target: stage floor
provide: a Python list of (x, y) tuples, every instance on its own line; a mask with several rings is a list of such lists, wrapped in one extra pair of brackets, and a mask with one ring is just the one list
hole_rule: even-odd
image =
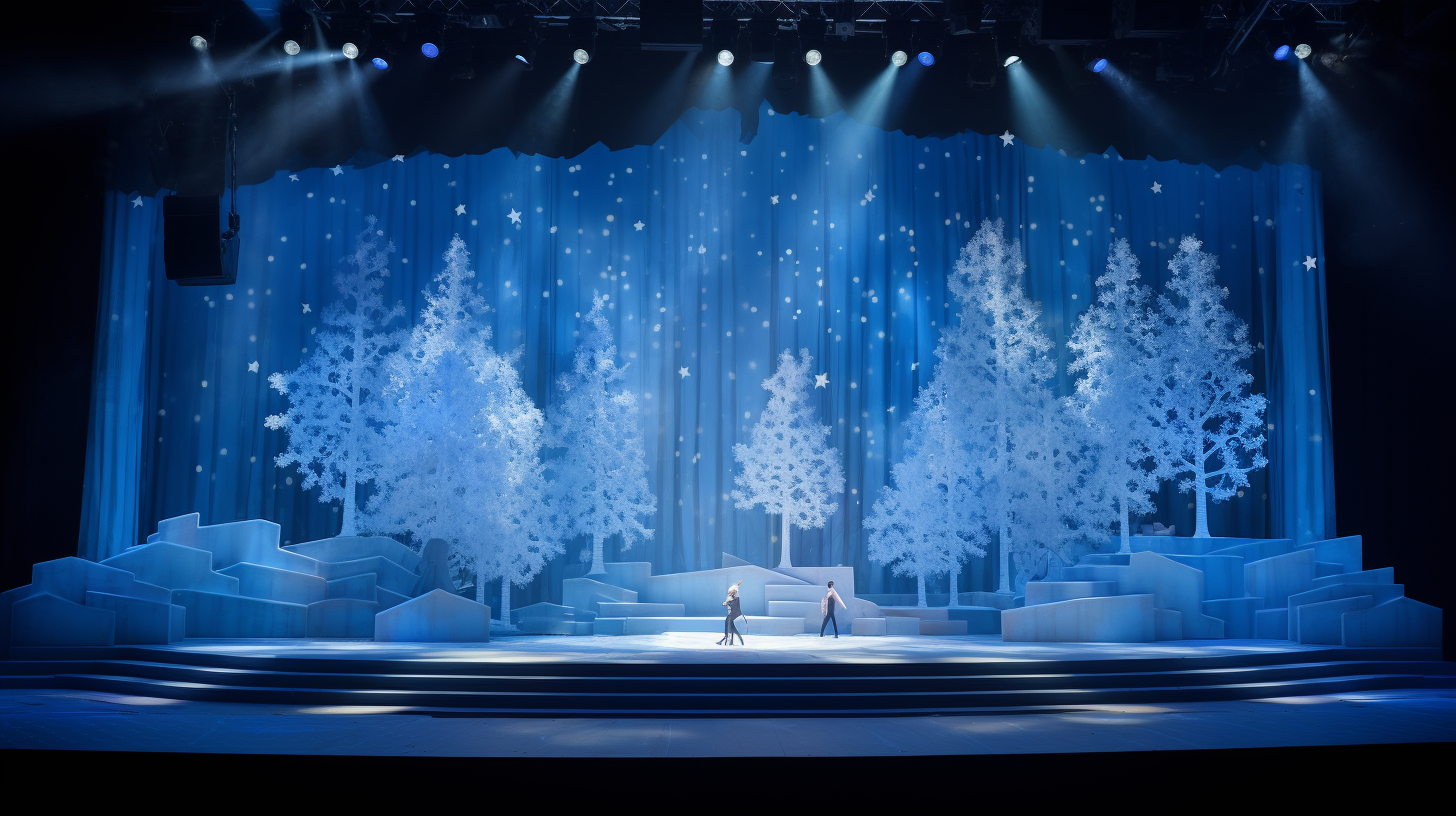
[(1285, 641), (1249, 640), (1170, 641), (1133, 644), (1007, 643), (997, 636), (819, 637), (814, 635), (746, 637), (746, 646), (715, 646), (712, 633), (669, 633), (639, 636), (509, 636), (478, 644), (380, 643), (361, 640), (331, 640), (191, 639), (168, 646), (145, 647), (150, 651), (172, 651), (231, 656), (366, 660), (403, 660), (493, 663), (690, 664), (907, 664), (1030, 661), (1205, 658), (1287, 654), (1297, 661), (1302, 653), (1337, 650), (1342, 647), (1301, 645)]

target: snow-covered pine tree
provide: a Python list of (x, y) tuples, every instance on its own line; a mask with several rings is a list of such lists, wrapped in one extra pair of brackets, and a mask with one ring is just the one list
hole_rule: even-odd
[(1057, 436), (1067, 430), (1050, 386), (1056, 363), (1047, 355), (1053, 345), (1039, 324), (1040, 309), (1022, 291), (1023, 264), (1019, 243), (1004, 239), (1002, 222), (985, 220), (962, 252), (949, 283), (960, 311), (960, 321), (946, 329), (936, 350), (938, 361), (934, 377), (945, 382), (949, 414), (958, 422), (968, 490), (979, 498), (978, 506), (986, 532), (998, 540), (998, 592), (1011, 593), (1010, 556), (1024, 564), (1049, 553), (1066, 559), (1073, 531), (1064, 515), (1074, 503), (1069, 495), (1072, 452)]
[(532, 576), (560, 546), (539, 514), (546, 512), (547, 490), (539, 457), (544, 418), (522, 387), (512, 359), (498, 354), (491, 343), (492, 330), (485, 318), (490, 309), (469, 284), (474, 275), (463, 240), (456, 236), (444, 254), (445, 265), (408, 340), (392, 358), (389, 394), (394, 400), (395, 414), (382, 437), (377, 493), (368, 504), (371, 526), (382, 531), (410, 533), (419, 543), (437, 537), (450, 543), (453, 563), (476, 574), (476, 598), (484, 603), (484, 583), (502, 577), (519, 585)]
[(1208, 537), (1207, 502), (1225, 500), (1249, 483), (1247, 474), (1268, 464), (1263, 451), (1266, 397), (1249, 392), (1253, 379), (1242, 363), (1252, 355), (1248, 326), (1222, 305), (1229, 292), (1216, 283), (1217, 257), (1202, 250), (1202, 242), (1190, 236), (1182, 238), (1178, 252), (1168, 265), (1173, 277), (1166, 283), (1171, 296), (1159, 296), (1163, 329), (1159, 336), (1159, 377), (1162, 388), (1156, 405), (1163, 427), (1159, 442), (1174, 474), (1186, 476), (1179, 483), (1180, 491), (1196, 493), (1196, 537)]
[(1130, 553), (1130, 516), (1153, 511), (1151, 496), (1164, 472), (1156, 441), (1158, 430), (1154, 407), (1159, 389), (1156, 364), (1158, 326), (1150, 289), (1140, 284), (1138, 261), (1125, 237), (1111, 246), (1105, 274), (1096, 280), (1097, 299), (1080, 317), (1067, 344), (1072, 353), (1068, 374), (1082, 374), (1066, 407), (1083, 418), (1090, 454), (1097, 459), (1086, 489), (1103, 491), (1115, 505), (1122, 553)]
[(831, 428), (818, 421), (815, 410), (807, 401), (813, 386), (808, 349), (802, 349), (798, 359), (786, 348), (779, 356), (777, 371), (762, 384), (771, 393), (767, 405), (751, 432), (749, 444), (734, 445), (735, 458), (742, 469), (734, 480), (737, 487), (732, 494), (738, 508), (748, 510), (761, 503), (768, 514), (780, 514), (781, 567), (791, 567), (790, 544), (791, 525), (807, 528), (821, 527), (837, 507), (830, 497), (843, 492), (844, 477), (838, 451), (826, 443)]
[(565, 397), (550, 415), (549, 447), (564, 449), (563, 455), (551, 462), (553, 493), (566, 538), (582, 535), (592, 538), (591, 575), (604, 574), (603, 542), (620, 535), (624, 551), (638, 541), (652, 538), (654, 530), (645, 527), (639, 519), (656, 513), (656, 499), (648, 483), (645, 444), (639, 427), (640, 421), (636, 394), (621, 385), (626, 367), (617, 365), (617, 350), (605, 313), (606, 297), (594, 294), (593, 307), (584, 320), (584, 327), (575, 355), (573, 370), (561, 376), (558, 386)]
[(864, 524), (869, 533), (868, 553), (871, 560), (891, 565), (893, 573), (917, 578), (918, 606), (926, 606), (926, 578), (944, 573), (949, 578), (950, 606), (957, 605), (956, 591), (961, 562), (967, 556), (985, 556), (984, 526), (968, 487), (956, 424), (947, 412), (944, 383), (934, 379), (923, 387), (908, 422), (904, 458), (892, 468), (893, 486), (885, 486)]
[(323, 310), (323, 328), (316, 336), (313, 352), (293, 371), (270, 374), (270, 385), (290, 400), (289, 411), (265, 417), (266, 428), (287, 431), (289, 447), (274, 459), (279, 468), (294, 467), (300, 472), (304, 489), (318, 488), (320, 502), (342, 501), (341, 535), (357, 534), (356, 496), (359, 486), (374, 477), (370, 448), (376, 435), (369, 426), (373, 415), (381, 408), (382, 360), (400, 341), (403, 333), (387, 330), (388, 324), (405, 313), (402, 304), (387, 308), (380, 293), (394, 247), (375, 227), (377, 219), (372, 215), (365, 218), (365, 229), (356, 236), (353, 253), (345, 258), (347, 267), (335, 275), (334, 282), (342, 298)]

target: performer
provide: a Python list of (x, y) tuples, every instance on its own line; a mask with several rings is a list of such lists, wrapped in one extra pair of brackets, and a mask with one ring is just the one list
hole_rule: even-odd
[(718, 641), (718, 645), (733, 645), (733, 637), (737, 635), (740, 645), (746, 645), (741, 634), (736, 630), (734, 619), (742, 615), (739, 592), (740, 581), (728, 589), (727, 597), (723, 604), (727, 609), (724, 638)]
[(838, 639), (837, 619), (835, 615), (835, 603), (847, 609), (846, 605), (834, 589), (834, 583), (831, 579), (827, 586), (827, 593), (821, 601), (821, 612), (825, 615), (821, 626), (820, 637), (824, 636), (825, 628), (833, 622), (834, 638)]

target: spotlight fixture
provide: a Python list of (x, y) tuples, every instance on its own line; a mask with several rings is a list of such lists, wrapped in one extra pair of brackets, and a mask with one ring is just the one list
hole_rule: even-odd
[(917, 56), (917, 61), (922, 65), (928, 67), (934, 65), (936, 60), (933, 54), (928, 51), (921, 51)]
[(890, 57), (891, 64), (900, 68), (909, 62), (909, 54), (922, 49), (912, 49), (910, 22), (906, 20), (893, 20), (888, 20), (883, 24), (886, 52)]
[(1300, 43), (1294, 47), (1294, 53), (1297, 58), (1301, 60), (1307, 59), (1312, 53), (1312, 47), (1305, 43)]
[(1003, 67), (1009, 68), (1012, 65), (1021, 61), (1020, 57), (1016, 55), (1011, 55), (1006, 58), (1003, 63)]
[(426, 42), (421, 45), (421, 52), (426, 58), (433, 59), (439, 55), (439, 49), (433, 42)]
[(359, 50), (358, 46), (351, 42), (345, 42), (341, 49), (343, 56), (351, 60), (358, 58)]
[(890, 62), (897, 67), (901, 67), (908, 63), (908, 56), (906, 52), (901, 50), (896, 50), (891, 55)]
[(1105, 58), (1098, 58), (1086, 66), (1088, 70), (1094, 73), (1101, 73), (1108, 67), (1108, 60)]
[(808, 65), (813, 66), (819, 65), (822, 60), (822, 53), (817, 49), (810, 49), (804, 53), (804, 60)]
[(371, 60), (371, 64), (377, 69), (382, 71), (390, 68), (388, 63), (383, 57), (375, 57)]
[(194, 35), (190, 38), (189, 42), (192, 48), (198, 51), (206, 51), (209, 46), (207, 39), (199, 35)]
[(584, 65), (590, 62), (592, 56), (584, 49), (578, 48), (573, 51), (572, 57), (575, 64)]
[(515, 59), (521, 63), (525, 70), (533, 70), (537, 50), (541, 37), (532, 24), (530, 18), (521, 17), (512, 26), (515, 31), (514, 50), (511, 52)]
[(1290, 46), (1286, 44), (1277, 47), (1273, 53), (1273, 57), (1275, 60), (1282, 61), (1288, 57), (1291, 50)]
[(297, 56), (301, 51), (301, 47), (295, 40), (289, 39), (284, 42), (283, 49), (286, 54), (290, 56)]
[(598, 24), (596, 18), (588, 15), (577, 15), (568, 21), (569, 45), (572, 49), (572, 60), (579, 65), (586, 65), (594, 59)]
[(727, 49), (718, 51), (717, 58), (718, 63), (723, 66), (731, 66), (734, 61), (734, 55), (732, 51)]

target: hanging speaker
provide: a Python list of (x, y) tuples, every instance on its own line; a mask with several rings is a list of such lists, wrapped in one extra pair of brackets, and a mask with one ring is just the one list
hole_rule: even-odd
[(164, 263), (167, 278), (184, 286), (207, 285), (230, 285), (236, 283), (239, 241), (235, 226), (228, 235), (223, 233), (221, 219), (221, 197), (208, 195), (196, 196), (169, 195), (163, 198), (163, 229)]

